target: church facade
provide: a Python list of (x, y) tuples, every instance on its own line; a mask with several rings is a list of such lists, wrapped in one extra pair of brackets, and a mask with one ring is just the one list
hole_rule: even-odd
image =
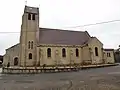
[(52, 65), (56, 66), (63, 65), (72, 65), (76, 64), (80, 65), (89, 64), (97, 64), (114, 63), (114, 50), (112, 49), (104, 49), (103, 46), (102, 42), (100, 41), (95, 37), (91, 37), (87, 31), (79, 31), (63, 30), (57, 29), (43, 28), (39, 28), (39, 8), (35, 7), (33, 7), (25, 6), (24, 12), (22, 17), (22, 21), (20, 38), (20, 42), (17, 44), (7, 49), (6, 48), (6, 53), (4, 56), (4, 60), (3, 65), (6, 66), (9, 64), (11, 66), (20, 66), (27, 67), (47, 65), (49, 66)]

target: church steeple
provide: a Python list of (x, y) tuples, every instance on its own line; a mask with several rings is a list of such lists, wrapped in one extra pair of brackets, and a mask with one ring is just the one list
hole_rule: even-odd
[(20, 38), (20, 47), (21, 45), (20, 58), (21, 62), (20, 65), (24, 66), (28, 66), (28, 65), (32, 66), (33, 65), (35, 60), (36, 60), (36, 55), (35, 57), (36, 53), (36, 45), (37, 41), (36, 36), (37, 31), (39, 31), (39, 8), (35, 7), (25, 6), (24, 11), (24, 13), (22, 17), (21, 33)]

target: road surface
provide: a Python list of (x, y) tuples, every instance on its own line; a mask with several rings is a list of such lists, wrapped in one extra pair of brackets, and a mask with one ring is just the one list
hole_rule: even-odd
[(76, 72), (72, 72), (54, 73), (39, 74), (25, 75), (6, 75), (0, 74), (0, 90), (120, 90), (120, 66), (114, 66), (110, 67), (101, 68), (91, 69), (83, 70)]

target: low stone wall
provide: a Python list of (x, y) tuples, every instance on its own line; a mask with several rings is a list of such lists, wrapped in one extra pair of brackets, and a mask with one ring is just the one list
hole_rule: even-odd
[(114, 66), (119, 65), (117, 64), (104, 64), (100, 65), (92, 65), (82, 66), (72, 67), (74, 66), (70, 67), (71, 66), (63, 67), (43, 67), (45, 68), (41, 67), (8, 67), (10, 68), (4, 67), (2, 69), (2, 73), (5, 74), (30, 74), (45, 73), (49, 73), (64, 72), (77, 71), (82, 69), (97, 68), (103, 67)]

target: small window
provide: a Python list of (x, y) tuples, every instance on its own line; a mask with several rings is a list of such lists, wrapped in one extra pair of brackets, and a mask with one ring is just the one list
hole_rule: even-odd
[(28, 13), (28, 20), (31, 20), (31, 15), (32, 14)]
[(33, 49), (33, 40), (31, 43), (31, 49)]
[(107, 52), (107, 58), (109, 56)]
[(98, 49), (99, 48), (95, 47), (95, 55), (98, 56)]
[(30, 49), (30, 40), (28, 43), (28, 49)]
[(47, 57), (51, 57), (51, 49), (49, 47), (47, 50)]
[(107, 57), (111, 57), (110, 53), (107, 53)]
[(32, 53), (29, 53), (29, 59), (32, 59)]
[(32, 20), (35, 20), (35, 14), (32, 15)]
[(79, 51), (80, 50), (76, 49), (76, 57), (79, 57)]
[(66, 57), (66, 51), (64, 47), (62, 50), (62, 57)]

